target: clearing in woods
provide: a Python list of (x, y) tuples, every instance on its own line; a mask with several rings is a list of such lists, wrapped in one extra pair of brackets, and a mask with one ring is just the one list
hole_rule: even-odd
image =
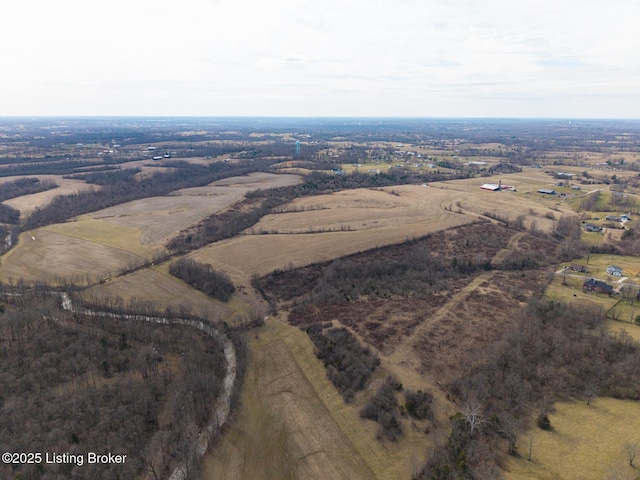
[(19, 244), (3, 257), (0, 269), (0, 274), (4, 280), (15, 279), (55, 281), (55, 278), (77, 278), (84, 279), (88, 276), (95, 280), (109, 275), (115, 270), (122, 268), (131, 263), (135, 263), (141, 260), (141, 256), (120, 248), (60, 234), (50, 230), (50, 226), (21, 234)]

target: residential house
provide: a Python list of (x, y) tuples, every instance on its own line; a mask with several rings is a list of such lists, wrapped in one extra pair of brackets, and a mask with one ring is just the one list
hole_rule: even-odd
[(623, 269), (620, 267), (613, 265), (611, 265), (607, 267), (606, 273), (609, 275), (618, 277), (622, 277), (623, 275)]
[(587, 292), (604, 293), (609, 295), (613, 292), (613, 287), (604, 282), (591, 278), (583, 283), (583, 291)]

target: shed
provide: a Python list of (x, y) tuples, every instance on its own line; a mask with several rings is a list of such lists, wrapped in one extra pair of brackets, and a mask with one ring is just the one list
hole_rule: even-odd
[(540, 189), (536, 191), (538, 193), (550, 195), (556, 195), (557, 193), (555, 190), (551, 189)]

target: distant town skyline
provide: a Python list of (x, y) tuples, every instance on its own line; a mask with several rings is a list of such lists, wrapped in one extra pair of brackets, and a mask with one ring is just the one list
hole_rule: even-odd
[(640, 3), (628, 0), (593, 1), (551, 0), (523, 3), (494, 0), (479, 1), (411, 0), (353, 0), (349, 1), (259, 0), (112, 1), (104, 4), (74, 0), (27, 0), (4, 5), (0, 39), (3, 67), (0, 71), (0, 115), (237, 116), (589, 118), (640, 119), (640, 42), (637, 31)]

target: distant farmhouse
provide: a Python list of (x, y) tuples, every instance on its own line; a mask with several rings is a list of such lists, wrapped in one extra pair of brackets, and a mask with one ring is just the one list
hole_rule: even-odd
[(494, 191), (508, 190), (509, 191), (517, 191), (515, 187), (510, 185), (503, 185), (501, 181), (500, 180), (498, 184), (493, 184), (487, 183), (483, 184), (480, 188), (485, 190)]
[(585, 232), (600, 232), (602, 231), (602, 227), (599, 226), (591, 223), (585, 223), (584, 228)]
[(613, 265), (611, 265), (607, 267), (606, 273), (609, 275), (618, 277), (622, 277), (623, 275), (623, 269), (620, 267)]
[(576, 175), (577, 174), (565, 172), (559, 172), (555, 174), (555, 177), (558, 179), (573, 179)]
[(613, 292), (613, 287), (604, 282), (591, 278), (583, 283), (583, 291), (587, 292), (604, 293), (609, 295)]

